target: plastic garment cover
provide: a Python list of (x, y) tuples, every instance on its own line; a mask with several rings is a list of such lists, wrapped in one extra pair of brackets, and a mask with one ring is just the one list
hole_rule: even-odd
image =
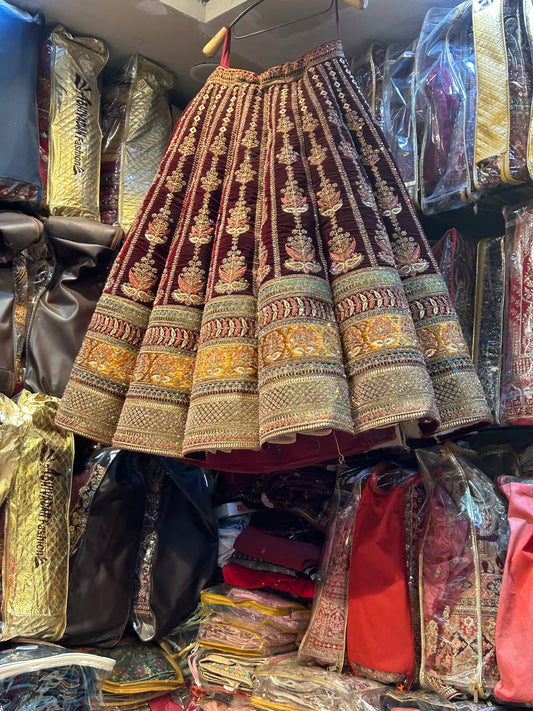
[(476, 128), (474, 154), (474, 181), (477, 189), (484, 191), (507, 184), (518, 184), (528, 180), (528, 140), (533, 72), (531, 64), (531, 55), (524, 23), (521, 0), (495, 0), (489, 3), (482, 0), (474, 0), (472, 13), (476, 61), (477, 88), (476, 103)]
[(81, 490), (78, 503), (71, 513), (71, 536), (72, 556), (70, 562), (66, 629), (62, 642), (71, 645), (95, 644), (103, 646), (114, 646), (121, 639), (129, 617), (134, 584), (135, 566), (139, 548), (145, 501), (145, 483), (132, 464), (133, 454), (107, 448), (96, 456), (92, 476), (85, 488)]
[(16, 212), (0, 212), (0, 342), (2, 346), (0, 353), (0, 391), (9, 396), (13, 395), (22, 380), (23, 358), (28, 325), (33, 309), (35, 300), (49, 280), (51, 273), (49, 254), (44, 241), (43, 223), (35, 218)]
[(77, 651), (95, 654), (114, 660), (115, 665), (112, 671), (103, 684), (103, 691), (110, 696), (121, 694), (129, 694), (134, 698), (139, 694), (150, 692), (162, 692), (177, 689), (183, 684), (183, 677), (174, 655), (169, 650), (167, 645), (149, 644), (141, 644), (129, 641), (123, 641), (111, 649), (98, 649), (90, 647), (81, 647)]
[(499, 677), (495, 649), (495, 625), (509, 532), (505, 505), (492, 481), (472, 463), (467, 451), (451, 444), (441, 447), (416, 450), (428, 496), (428, 506), (420, 557), (420, 594), (422, 645), (420, 680), (423, 687), (436, 692), (449, 699), (467, 695), (486, 697), (491, 693)]
[(365, 54), (359, 57), (353, 57), (351, 64), (351, 71), (363, 95), (367, 101), (371, 112), (378, 123), (382, 123), (383, 66), (385, 61), (385, 47), (377, 42), (371, 45)]
[(500, 680), (495, 687), (494, 695), (504, 703), (533, 705), (533, 652), (531, 644), (531, 631), (533, 627), (533, 608), (531, 602), (533, 595), (533, 568), (531, 564), (531, 556), (533, 536), (533, 479), (514, 479), (510, 477), (500, 477), (498, 481), (500, 487), (509, 500), (508, 518), (510, 527), (510, 536), (509, 547), (505, 566), (496, 626), (496, 649), (500, 674)]
[(10, 573), (3, 576), (2, 636), (4, 640), (24, 636), (53, 641), (60, 638), (65, 628), (67, 595), (69, 543), (68, 518), (74, 450), (73, 436), (55, 425), (54, 420), (59, 400), (40, 394), (33, 394), (23, 391), (17, 401), (22, 413), (30, 422), (20, 449), (19, 466), (11, 487), (7, 505), (3, 570)]
[(342, 674), (332, 673), (322, 668), (282, 664), (265, 665), (256, 669), (252, 702), (255, 707), (275, 711), (372, 711), (378, 708), (380, 695), (386, 687), (373, 681)]
[(102, 683), (113, 668), (114, 661), (98, 656), (76, 652), (56, 645), (44, 644), (27, 645), (21, 644), (0, 651), (0, 706), (3, 711), (37, 711), (43, 709), (49, 709), (55, 711), (95, 711), (103, 708), (101, 689)]
[(472, 348), (472, 341), (474, 314), (473, 308), (476, 282), (476, 253), (477, 241), (469, 236), (460, 234), (455, 228), (451, 228), (444, 235), (433, 250), (439, 266), (440, 271), (446, 283), (463, 332), (464, 337), (470, 352)]
[(382, 695), (381, 700), (381, 711), (391, 711), (395, 708), (402, 707), (418, 709), (421, 711), (496, 711), (504, 708), (487, 703), (464, 700), (457, 700), (449, 701), (435, 693), (422, 690), (407, 692), (391, 689)]
[(411, 686), (415, 676), (415, 647), (407, 552), (412, 543), (406, 529), (406, 493), (420, 481), (418, 473), (406, 470), (391, 463), (384, 462), (376, 466), (362, 493), (356, 515), (350, 563), (348, 595), (347, 642), (347, 658), (355, 674), (364, 676), (386, 683), (393, 683)]
[(41, 172), (45, 178), (45, 187), (43, 193), (43, 206), (55, 215), (83, 217), (99, 220), (99, 185), (101, 142), (102, 135), (99, 122), (100, 102), (98, 76), (108, 59), (108, 51), (102, 41), (91, 37), (75, 37), (59, 24), (50, 34), (41, 50), (39, 72), (40, 77), (38, 89)]
[(533, 201), (514, 207), (505, 207), (503, 212), (506, 223), (505, 246), (506, 294), (505, 322), (500, 413), (501, 421), (515, 425), (533, 424), (533, 353), (530, 346), (533, 332)]
[(202, 646), (238, 654), (246, 654), (258, 656), (271, 656), (295, 650), (302, 631), (307, 627), (310, 611), (300, 604), (269, 592), (243, 590), (232, 588), (224, 596), (223, 590), (203, 591), (201, 595), (204, 618), (199, 625), (198, 641)]
[(93, 314), (98, 299), (103, 289), (109, 268), (122, 237), (122, 230), (81, 218), (51, 217), (45, 222), (45, 232), (50, 251), (53, 256), (53, 271), (46, 289), (42, 289), (36, 299), (27, 325), (25, 370), (22, 383), (26, 389), (58, 397), (62, 396), (72, 367)]
[(416, 128), (414, 68), (416, 41), (407, 48), (394, 45), (387, 47), (383, 71), (382, 114), (382, 125), (383, 131), (399, 170), (400, 174), (413, 201), (418, 202), (418, 148)]
[(472, 19), (472, 0), (468, 0), (451, 10), (433, 8), (426, 14), (416, 50), (415, 71), (419, 92), (421, 118), (423, 126), (420, 153), (420, 176), (421, 206), (426, 215), (460, 207), (477, 199), (473, 191), (472, 172), (474, 145), (476, 81), (476, 58), (474, 49)]
[(194, 682), (211, 696), (221, 692), (235, 691), (250, 696), (253, 689), (253, 675), (256, 668), (268, 660), (262, 657), (254, 657), (225, 653), (214, 650), (204, 649), (189, 656), (189, 662)]
[(102, 125), (103, 133), (100, 202), (101, 221), (111, 224), (120, 224), (125, 231), (129, 229), (158, 169), (172, 130), (172, 123), (167, 94), (174, 82), (174, 75), (140, 55), (133, 55), (121, 72), (116, 72), (102, 91)]
[(210, 583), (216, 568), (218, 547), (218, 533), (205, 472), (199, 468), (169, 458), (138, 454), (133, 457), (134, 466), (146, 483), (146, 501), (140, 547), (136, 565), (131, 617), (131, 621), (137, 634), (142, 641), (157, 639), (165, 635), (194, 610), (200, 598), (200, 591)]
[(35, 97), (38, 52), (44, 18), (42, 14), (34, 16), (2, 0), (0, 0), (0, 95), (2, 99), (0, 107), (0, 204), (7, 207), (36, 211), (40, 205), (42, 189), (38, 155), (37, 103)]
[(201, 606), (200, 602), (192, 613), (162, 639), (176, 657), (184, 679), (190, 677), (190, 672), (187, 655), (195, 645), (197, 637), (199, 625), (202, 618)]
[(476, 286), (472, 346), (472, 358), (494, 419), (497, 424), (500, 420), (500, 398), (502, 367), (502, 357), (505, 305), (505, 253), (503, 237), (480, 239), (477, 248)]
[(331, 519), (326, 541), (323, 548), (317, 585), (313, 602), (311, 620), (299, 648), (298, 654), (301, 661), (309, 661), (332, 668), (339, 672), (343, 669), (345, 656), (346, 628), (348, 609), (348, 579), (354, 527), (362, 480), (369, 472), (365, 469), (352, 485), (351, 491), (344, 490), (338, 479), (331, 507)]

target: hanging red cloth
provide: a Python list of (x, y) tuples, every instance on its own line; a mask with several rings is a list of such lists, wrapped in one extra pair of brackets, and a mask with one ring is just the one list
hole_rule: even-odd
[(380, 464), (373, 473), (362, 494), (356, 517), (349, 577), (347, 636), (347, 656), (354, 673), (370, 677), (382, 682), (412, 684), (415, 668), (415, 656), (411, 606), (408, 580), (404, 510), (405, 486), (411, 486), (419, 480), (418, 474), (412, 475), (404, 485), (385, 489), (380, 484), (380, 475), (385, 473), (390, 464)]
[(533, 704), (533, 650), (531, 634), (533, 627), (533, 480), (513, 480), (509, 477), (500, 477), (498, 481), (501, 489), (509, 499), (508, 519), (510, 526), (510, 539), (504, 571), (496, 624), (496, 653), (500, 677), (494, 691), (495, 696), (504, 703)]

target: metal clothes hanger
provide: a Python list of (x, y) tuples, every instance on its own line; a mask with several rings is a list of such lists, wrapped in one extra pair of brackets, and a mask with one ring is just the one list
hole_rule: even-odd
[[(333, 8), (334, 0), (330, 0), (329, 6), (325, 9), (306, 16), (277, 25), (241, 35), (236, 34), (234, 28), (243, 17), (256, 7), (264, 2), (264, 0), (255, 0), (254, 2), (238, 14), (236, 18), (227, 26), (222, 27), (217, 33), (203, 48), (203, 54), (208, 57), (213, 57), (218, 51), (223, 43), (227, 33), (233, 32), (233, 36), (237, 39), (247, 38), (295, 24), (311, 18), (317, 17), (328, 13)], [(362, 9), (366, 8), (369, 0), (343, 0), (347, 4)]]

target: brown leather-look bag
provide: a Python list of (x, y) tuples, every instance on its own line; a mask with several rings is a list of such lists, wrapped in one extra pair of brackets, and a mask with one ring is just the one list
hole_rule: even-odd
[(63, 394), (69, 375), (94, 311), (98, 299), (103, 289), (109, 268), (123, 235), (121, 227), (105, 225), (82, 218), (50, 217), (45, 224), (45, 233), (51, 250), (55, 258), (55, 267), (49, 286), (41, 295), (35, 307), (28, 327), (24, 387), (29, 390), (59, 397)]
[(0, 213), (0, 341), (2, 345), (0, 351), (0, 391), (9, 397), (14, 394), (17, 382), (17, 373), (24, 344), (28, 298), (28, 250), (37, 245), (43, 246), (43, 224), (35, 218), (18, 212), (5, 211)]

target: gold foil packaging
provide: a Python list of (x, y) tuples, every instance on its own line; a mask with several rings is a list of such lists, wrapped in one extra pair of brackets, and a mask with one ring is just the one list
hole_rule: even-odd
[(41, 171), (46, 180), (43, 190), (43, 204), (53, 215), (76, 216), (99, 220), (99, 186), (101, 139), (102, 135), (99, 122), (100, 100), (98, 77), (108, 59), (108, 52), (103, 42), (92, 37), (74, 37), (59, 24), (52, 32), (41, 51), (40, 74), (38, 93), (41, 158)]
[(4, 395), (0, 393), (0, 506), (3, 505), (10, 490), (13, 478), (18, 470), (21, 447), (28, 421), (17, 404)]
[(59, 400), (45, 395), (23, 391), (18, 401), (20, 413), (27, 421), (27, 430), (21, 438), (18, 466), (7, 502), (3, 575), (3, 620), (2, 639), (6, 640), (15, 637), (30, 637), (53, 641), (61, 637), (65, 628), (68, 575), (69, 538), (68, 517), (74, 449), (73, 435), (60, 429), (53, 423)]
[(102, 147), (101, 220), (111, 224), (120, 224), (125, 231), (130, 227), (157, 171), (172, 131), (172, 119), (167, 94), (174, 82), (173, 75), (159, 66), (139, 55), (134, 55), (120, 73), (112, 77), (110, 83), (104, 87), (102, 102), (102, 125), (104, 134)]

